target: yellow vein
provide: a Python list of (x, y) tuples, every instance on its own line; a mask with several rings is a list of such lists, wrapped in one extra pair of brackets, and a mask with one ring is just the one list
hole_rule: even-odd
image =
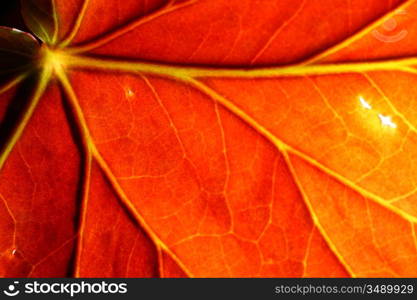
[(90, 192), (90, 188), (92, 165), (92, 153), (90, 143), (91, 139), (84, 117), (80, 108), (75, 101), (76, 97), (74, 91), (70, 88), (70, 83), (65, 73), (60, 66), (55, 66), (55, 71), (60, 82), (67, 94), (67, 98), (69, 102), (69, 106), (72, 110), (72, 114), (76, 116), (77, 120), (83, 120), (80, 122), (76, 122), (76, 125), (81, 137), (82, 147), (82, 153), (84, 157), (83, 168), (83, 180), (81, 188), (81, 198), (80, 215), (78, 227), (77, 241), (73, 273), (74, 277), (79, 277), (80, 273), (81, 257), (83, 249), (83, 235), (85, 231), (86, 217), (87, 216), (88, 202)]
[(17, 126), (14, 128), (12, 133), (3, 150), (0, 154), (0, 172), (2, 168), (3, 168), (4, 164), (15, 145), (22, 135), (24, 130), (29, 122), (41, 97), (47, 86), (51, 75), (51, 68), (44, 68), (42, 71), (38, 82), (32, 97)]
[(189, 277), (193, 277), (190, 272), (185, 266), (163, 241), (158, 236), (147, 223), (143, 217), (129, 199), (122, 188), (108, 165), (96, 147), (92, 139), (84, 116), (76, 94), (66, 74), (60, 69), (58, 69), (58, 76), (63, 87), (69, 99), (72, 109), (75, 114), (74, 116), (78, 126), (81, 128), (84, 135), (84, 139), (88, 142), (88, 146), (91, 151), (92, 156), (98, 164), (121, 202), (134, 217), (138, 223), (148, 234), (155, 245), (158, 245), (168, 253), (177, 263)]
[(110, 183), (113, 189), (120, 200), (127, 209), (134, 217), (142, 228), (147, 232), (153, 242), (167, 252), (173, 259), (182, 269), (186, 273), (188, 277), (194, 277), (191, 272), (182, 262), (171, 250), (159, 237), (151, 228), (147, 223), (143, 217), (129, 199), (120, 185), (116, 177), (115, 177), (107, 163), (101, 155), (96, 148), (93, 148), (93, 155), (98, 164), (103, 172)]
[(288, 155), (287, 151), (283, 150), (282, 153), (283, 155), (289, 170), (293, 177), (294, 181), (298, 188), (306, 206), (309, 211), (314, 224), (318, 230), (328, 246), (332, 252), (334, 254), (350, 276), (353, 277), (357, 277), (353, 271), (342, 255), (339, 251), (337, 247), (333, 242), (320, 222), (318, 217), (308, 196), (304, 189), (304, 188), (300, 180)]
[(175, 124), (168, 110), (164, 104), (156, 89), (146, 76), (140, 76), (141, 78), (144, 82), (151, 92), (155, 100), (155, 101), (161, 109), (163, 113), (167, 119), (169, 123), (169, 125), (173, 131), (174, 134), (181, 149), (184, 158), (187, 157), (186, 149), (184, 144), (180, 136), (180, 133)]
[(392, 18), (397, 14), (399, 10), (403, 10), (412, 4), (415, 0), (409, 0), (401, 5), (393, 9), (389, 12), (380, 18), (370, 24), (366, 26), (361, 30), (342, 41), (333, 46), (319, 54), (301, 63), (302, 64), (311, 64), (316, 63), (337, 52), (347, 47), (365, 36), (374, 29), (380, 26), (388, 20)]
[[(394, 113), (396, 115), (408, 126), (410, 131), (416, 133), (417, 133), (417, 127), (410, 121), (408, 119), (404, 114), (400, 112), (386, 94), (378, 84), (373, 80), (369, 74), (362, 74), (365, 78), (384, 100), (390, 108)], [(390, 204), (401, 200), (407, 198), (407, 197), (412, 195), (416, 192), (417, 188), (413, 190), (404, 195), (399, 196), (389, 200)]]
[(24, 80), (28, 75), (28, 73), (24, 73), (14, 78), (6, 83), (1, 87), (0, 88), (0, 95), (6, 92), (14, 87)]
[(74, 277), (80, 277), (80, 273), (81, 259), (83, 248), (83, 235), (85, 231), (86, 222), (90, 187), (91, 179), (92, 159), (92, 155), (89, 149), (85, 156), (84, 168), (83, 172), (84, 174), (82, 186), (81, 204), (80, 211), (81, 216), (80, 217), (78, 226), (77, 243), (76, 249), (74, 266), (73, 273)]
[(370, 84), (381, 96), (394, 113), (395, 114), (414, 132), (417, 133), (417, 127), (409, 121), (407, 117), (402, 114), (396, 107), (388, 97), (379, 85), (372, 79), (370, 75), (366, 74), (362, 74)]
[(416, 224), (410, 224), (411, 226), (411, 230), (413, 242), (416, 252), (417, 254), (417, 241), (416, 228)]
[(176, 65), (169, 65), (154, 63), (126, 61), (122, 61), (103, 58), (92, 57), (74, 56), (63, 53), (57, 53), (57, 56), (61, 62), (69, 67), (75, 68), (98, 69), (109, 71), (109, 70), (123, 72), (140, 72), (161, 75), (183, 79), (190, 77), (219, 77), (242, 78), (264, 78), (287, 77), (306, 76), (336, 74), (357, 73), (375, 71), (394, 71), (409, 72), (417, 62), (417, 57), (389, 60), (369, 62), (338, 63), (334, 64), (308, 65), (298, 65), (280, 66), (261, 68), (221, 68), (199, 67), (191, 67)]
[(49, 253), (43, 258), (36, 263), (32, 265), (31, 266), (31, 270), (28, 274), (27, 277), (31, 277), (30, 275), (35, 271), (36, 267), (45, 262), (49, 258), (64, 248), (75, 239), (75, 236), (73, 236), (65, 241), (63, 244), (53, 250)]
[(6, 209), (6, 210), (10, 216), (13, 222), (13, 234), (12, 247), (15, 248), (16, 246), (16, 234), (17, 220), (14, 215), (6, 200), (2, 194), (0, 192), (0, 198), (3, 202)]
[(306, 154), (292, 147), (281, 140), (241, 109), (234, 104), (232, 102), (201, 82), (190, 77), (187, 82), (194, 87), (205, 94), (212, 99), (220, 103), (224, 107), (251, 127), (263, 136), (281, 151), (287, 151), (297, 156), (326, 173), (340, 182), (354, 190), (365, 197), (371, 199), (380, 205), (390, 210), (410, 222), (417, 222), (417, 218), (404, 212), (404, 211), (390, 204), (384, 199), (368, 191), (346, 178), (317, 161)]
[(164, 268), (163, 257), (162, 250), (157, 244), (156, 248), (157, 252), (158, 264), (158, 271), (160, 279), (165, 277), (164, 273)]
[(363, 196), (372, 200), (381, 206), (393, 212), (411, 223), (417, 223), (417, 217), (404, 212), (404, 211), (393, 205), (385, 199), (366, 190), (352, 181), (346, 178), (334, 171), (323, 165), (314, 159), (303, 153), (287, 145), (287, 151), (299, 157), (321, 170), (325, 173), (334, 178), (338, 181), (349, 187), (357, 192)]
[[(194, 80), (190, 76), (195, 77), (213, 75), (211, 76), (247, 77), (290, 76), (310, 74), (325, 74), (331, 71), (337, 72), (341, 65), (299, 66), (263, 69), (245, 70), (219, 70), (196, 68), (191, 68), (142, 63), (117, 62), (103, 64), (103, 60), (84, 57), (65, 56), (63, 62), (69, 65), (76, 66), (89, 66), (102, 68), (107, 70), (113, 68), (115, 70), (129, 70), (133, 72), (139, 72), (150, 73), (172, 77), (187, 82), (193, 83), (198, 83), (197, 86), (210, 95), (217, 93), (211, 89), (209, 92), (207, 87), (202, 87), (200, 82)], [(358, 186), (354, 183), (325, 167), (309, 157), (293, 149), (293, 152), (302, 156), (314, 165), (325, 171), (362, 194), (375, 200), (380, 204), (395, 212), (411, 222), (416, 222), (417, 218), (405, 213), (401, 210), (389, 204), (383, 199)], [(342, 69), (352, 71), (361, 72), (362, 67), (357, 68), (358, 65), (365, 65), (367, 70), (385, 70), (389, 68), (394, 69), (401, 69), (403, 66), (417, 64), (417, 58), (407, 58), (398, 60), (378, 62), (366, 64), (361, 63), (345, 64)], [(233, 104), (229, 108), (240, 116), (248, 116), (242, 111), (238, 112)], [(263, 135), (276, 139), (272, 134), (266, 134), (264, 129)], [(248, 123), (253, 125), (253, 120), (246, 120)], [(223, 99), (219, 94), (215, 98)], [(291, 148), (287, 144), (285, 148)], [(324, 67), (324, 71), (319, 69)], [(231, 103), (228, 99), (226, 102)], [(258, 124), (258, 130), (260, 125)]]
[[(315, 224), (313, 227), (312, 225), (312, 229), (307, 242), (306, 252), (305, 254), (302, 262), (303, 266), (303, 272), (302, 276), (303, 278), (306, 277), (307, 265), (308, 260), (310, 256), (311, 246), (313, 238), (314, 233), (316, 228)], [(311, 212), (310, 215), (311, 217)], [(314, 219), (313, 222), (314, 224)]]
[(52, 44), (54, 44), (57, 42), (58, 38), (59, 30), (58, 13), (56, 7), (56, 0), (52, 0), (52, 14), (54, 25), (54, 30), (52, 40)]
[(73, 40), (78, 32), (86, 14), (86, 12), (90, 2), (90, 0), (84, 0), (83, 4), (76, 20), (74, 25), (73, 26), (71, 31), (68, 35), (58, 46), (62, 48), (63, 48), (70, 44)]
[(48, 30), (45, 28), (44, 28), (43, 24), (39, 22), (39, 21), (35, 19), (34, 22), (37, 23), (39, 29), (43, 35), (43, 39), (41, 35), (39, 35), (39, 40), (40, 38), (43, 42), (52, 43), (53, 43), (49, 36)]
[(308, 0), (303, 0), (301, 4), (299, 5), (297, 9), (291, 17), (280, 24), (280, 25), (274, 32), (262, 47), (251, 60), (250, 63), (251, 65), (255, 63), (265, 52), (269, 47), (271, 44), (286, 27), (296, 18), (297, 18), (305, 6)]
[(227, 152), (227, 145), (226, 136), (223, 123), (221, 117), (219, 109), (219, 104), (216, 100), (214, 103), (214, 107), (217, 121), (220, 132), (221, 138), (222, 148), (222, 152), (224, 160), (225, 166), (225, 177), (223, 187), (223, 192), (226, 206), (228, 211), (229, 211), (230, 223), (230, 231), (233, 231), (235, 228), (233, 212), (233, 210), (227, 198), (227, 190), (229, 186), (230, 179), (231, 169)]
[(220, 250), (221, 248), (222, 259), (224, 263), (224, 265), (227, 271), (229, 277), (231, 278), (235, 277), (231, 274), (233, 274), (230, 264), (228, 263), (226, 258), (226, 254), (223, 243), (221, 242), (220, 238), (217, 238), (217, 239), (219, 242)]
[(417, 69), (416, 71), (415, 67), (406, 66), (404, 67), (403, 67), (402, 71), (407, 72), (405, 73), (417, 74)]
[(108, 34), (98, 39), (76, 47), (71, 48), (67, 48), (67, 51), (74, 53), (80, 53), (89, 51), (95, 49), (108, 43), (124, 35), (138, 27), (167, 14), (175, 11), (184, 7), (190, 6), (196, 2), (197, 0), (187, 1), (178, 5), (171, 5), (171, 1), (165, 6), (154, 13), (138, 19), (115, 31), (111, 32)]
[(378, 234), (375, 230), (375, 224), (374, 219), (372, 216), (371, 210), (369, 205), (369, 201), (368, 199), (364, 199), (366, 207), (366, 211), (368, 218), (370, 226), (370, 232), (372, 240), (372, 244), (376, 247), (375, 248), (374, 252), (376, 253), (375, 258), (379, 260), (384, 264), (385, 268), (389, 269), (388, 271), (392, 273), (392, 274), (397, 277), (401, 277), (392, 269), (395, 269), (391, 266), (391, 263), (387, 261), (383, 254), (382, 255), (380, 249), (382, 248), (380, 243), (377, 240)]
[(138, 236), (137, 234), (132, 245), (131, 246), (131, 251), (130, 249), (129, 253), (125, 269), (125, 272), (124, 277), (128, 277), (129, 275), (130, 266), (133, 254), (136, 247), (136, 245), (138, 240)]

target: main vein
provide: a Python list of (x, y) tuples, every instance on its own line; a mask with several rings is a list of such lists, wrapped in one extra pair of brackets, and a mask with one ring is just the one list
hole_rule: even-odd
[(290, 77), (338, 74), (371, 72), (375, 71), (393, 71), (413, 73), (416, 72), (417, 57), (409, 57), (405, 58), (379, 61), (342, 63), (309, 65), (299, 65), (279, 66), (259, 68), (220, 68), (187, 66), (152, 63), (137, 61), (120, 60), (98, 57), (70, 55), (63, 53), (58, 53), (59, 60), (68, 67), (77, 68), (96, 69), (110, 71), (138, 73), (139, 72), (178, 78), (178, 79), (210, 77), (237, 78), (267, 78)]

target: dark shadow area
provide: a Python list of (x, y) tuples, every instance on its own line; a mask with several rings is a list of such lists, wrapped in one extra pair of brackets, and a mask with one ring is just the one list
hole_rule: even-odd
[(2, 0), (0, 6), (0, 26), (5, 26), (15, 28), (24, 31), (28, 32), (29, 31), (26, 26), (21, 15), (20, 10), (20, 1), (16, 0)]
[(36, 85), (38, 81), (38, 77), (37, 74), (32, 74), (25, 79), (18, 87), (15, 94), (8, 104), (6, 110), (5, 116), (0, 122), (0, 153), (4, 150), (12, 135), (15, 129), (21, 120), (24, 114), (27, 109), (32, 96), (36, 88)]
[[(79, 179), (76, 193), (74, 217), (74, 233), (78, 232), (82, 214), (83, 183), (84, 183), (86, 176), (84, 173), (84, 167), (86, 163), (86, 154), (82, 142), (82, 138), (80, 130), (78, 127), (67, 98), (67, 96), (62, 87), (63, 86), (59, 86), (62, 104), (70, 129), (71, 135), (80, 155)], [(69, 260), (68, 265), (66, 277), (74, 277), (74, 269), (76, 257), (77, 245), (77, 240), (75, 240), (73, 249), (70, 261)]]

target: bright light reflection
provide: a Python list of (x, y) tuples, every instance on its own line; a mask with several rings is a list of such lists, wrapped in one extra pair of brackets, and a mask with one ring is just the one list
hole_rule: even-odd
[(134, 96), (136, 94), (131, 90), (133, 89), (127, 88), (125, 91), (127, 97), (130, 98)]
[(389, 116), (385, 116), (381, 114), (378, 115), (378, 116), (380, 120), (382, 125), (385, 126), (387, 126), (393, 128), (397, 128), (397, 124), (393, 122), (391, 117)]
[[(391, 116), (387, 116), (382, 114), (377, 111), (377, 112), (374, 113), (377, 114), (382, 126), (384, 127), (397, 128), (397, 124), (392, 121), (392, 117)], [(366, 101), (364, 97), (360, 96), (358, 96), (359, 101), (363, 108), (367, 109), (368, 110), (373, 110), (373, 109), (371, 105), (368, 101)]]
[(372, 107), (362, 96), (359, 96), (359, 100), (361, 104), (365, 109), (370, 109), (368, 110), (372, 109)]

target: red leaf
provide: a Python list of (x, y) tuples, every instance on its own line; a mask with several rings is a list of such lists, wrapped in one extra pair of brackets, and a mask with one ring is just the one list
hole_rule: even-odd
[[(0, 134), (4, 136), (0, 159), (0, 214), (5, 215), (0, 224), (2, 230), (0, 271), (3, 276), (159, 277), (273, 277), (416, 276), (417, 254), (416, 222), (417, 216), (414, 157), (417, 153), (417, 116), (414, 109), (416, 62), (415, 1), (289, 1), (224, 0), (188, 1), (129, 1), (103, 0), (41, 1), (22, 1), (25, 21), (30, 30), (45, 42), (30, 59), (33, 73), (17, 88), (21, 75), (10, 75), (0, 103)], [(0, 56), (0, 62), (8, 60), (9, 53)], [(12, 96), (17, 91), (25, 96)]]

